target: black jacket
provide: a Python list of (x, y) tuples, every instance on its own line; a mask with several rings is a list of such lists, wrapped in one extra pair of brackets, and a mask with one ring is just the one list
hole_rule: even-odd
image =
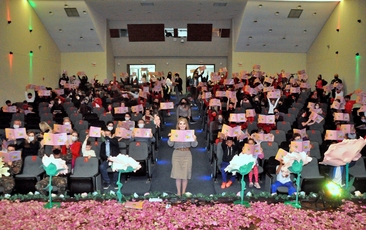
[[(110, 156), (116, 157), (114, 156), (116, 156), (120, 153), (118, 141), (116, 138), (111, 138), (110, 140), (109, 138), (110, 144)], [(108, 157), (107, 158), (106, 151), (106, 143), (105, 141), (101, 143), (100, 150), (100, 158), (104, 161), (106, 161)]]

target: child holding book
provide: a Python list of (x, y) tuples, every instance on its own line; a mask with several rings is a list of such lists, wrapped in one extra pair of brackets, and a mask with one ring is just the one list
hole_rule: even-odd
[(288, 195), (292, 195), (296, 192), (296, 188), (292, 181), (291, 180), (290, 175), (290, 171), (286, 168), (283, 167), (283, 160), (281, 160), (279, 165), (276, 168), (276, 175), (277, 173), (276, 181), (271, 186), (271, 195), (276, 195), (277, 193), (277, 188), (281, 186), (287, 187), (288, 189)]
[(86, 135), (86, 137), (82, 145), (82, 153), (83, 157), (87, 157), (89, 159), (92, 157), (96, 157), (95, 151), (92, 148), (91, 150), (92, 145), (91, 147), (91, 142), (88, 140), (89, 136), (90, 135)]
[[(253, 187), (254, 184), (254, 186), (255, 188), (260, 189), (261, 187), (259, 184), (259, 180), (258, 163), (258, 159), (257, 161), (253, 168), (249, 173), (249, 187)], [(249, 138), (247, 144), (252, 146), (256, 145), (256, 143), (253, 138)], [(262, 148), (260, 148), (260, 153), (256, 156), (262, 159), (264, 158), (264, 154)], [(246, 151), (245, 145), (242, 149), (242, 154), (252, 154)], [(254, 174), (255, 183), (253, 184), (253, 176)]]

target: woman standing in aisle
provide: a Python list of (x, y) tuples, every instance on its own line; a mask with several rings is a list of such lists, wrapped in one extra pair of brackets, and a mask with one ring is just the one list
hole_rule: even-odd
[[(172, 165), (171, 178), (176, 179), (177, 195), (180, 196), (186, 193), (187, 183), (188, 185), (188, 179), (191, 179), (192, 171), (192, 155), (189, 147), (196, 147), (198, 144), (195, 134), (193, 137), (195, 141), (189, 142), (172, 141), (171, 133), (169, 133), (168, 145), (174, 148), (172, 159)], [(177, 123), (176, 130), (188, 130), (189, 126), (188, 122), (186, 118), (179, 118)]]

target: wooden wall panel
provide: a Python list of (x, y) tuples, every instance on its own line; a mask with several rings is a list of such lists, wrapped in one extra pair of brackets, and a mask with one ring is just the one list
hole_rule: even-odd
[(212, 24), (187, 24), (187, 31), (188, 35), (187, 37), (187, 41), (212, 41)]
[(130, 42), (148, 42), (161, 41), (165, 41), (164, 26), (164, 24), (127, 24), (129, 39)]

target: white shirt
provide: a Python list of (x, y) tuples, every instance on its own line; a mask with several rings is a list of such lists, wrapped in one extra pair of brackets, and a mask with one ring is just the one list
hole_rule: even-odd
[[(277, 175), (276, 179), (283, 184), (288, 183), (286, 182), (291, 182), (290, 173), (291, 172), (288, 172), (288, 176), (286, 177), (283, 176), (283, 168), (281, 168), (281, 170)], [(277, 166), (276, 169), (277, 170), (279, 166)]]

